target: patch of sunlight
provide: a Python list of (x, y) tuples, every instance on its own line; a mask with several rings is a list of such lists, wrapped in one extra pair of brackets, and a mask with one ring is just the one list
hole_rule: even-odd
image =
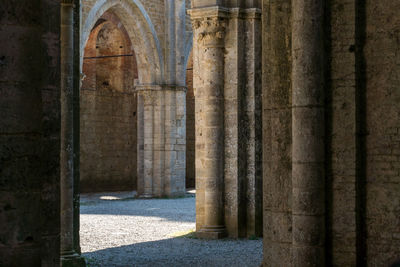
[(178, 237), (191, 238), (197, 238), (195, 234), (195, 229), (191, 229), (189, 230), (176, 232), (169, 235), (169, 237), (173, 237), (174, 238)]
[(112, 196), (101, 196), (100, 199), (103, 200), (120, 200), (121, 198), (120, 197)]

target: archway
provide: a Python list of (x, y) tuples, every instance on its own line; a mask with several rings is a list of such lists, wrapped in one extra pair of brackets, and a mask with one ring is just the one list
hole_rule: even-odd
[[(143, 84), (160, 84), (163, 79), (164, 68), (163, 63), (163, 58), (160, 43), (153, 25), (147, 13), (141, 3), (136, 0), (98, 0), (90, 11), (82, 28), (80, 51), (83, 51), (88, 41), (92, 30), (96, 25), (101, 17), (108, 11), (116, 15), (124, 26), (134, 49), (137, 52), (136, 55), (138, 74), (138, 83)], [(81, 60), (81, 65), (83, 64), (83, 60)]]
[(82, 71), (84, 76), (80, 94), (80, 156), (80, 174), (81, 192), (119, 191), (136, 189), (137, 150), (136, 134), (137, 130), (136, 109), (136, 97), (134, 93), (134, 80), (138, 78), (136, 58), (128, 33), (118, 17), (111, 11), (106, 11), (98, 20), (91, 32), (84, 51)]

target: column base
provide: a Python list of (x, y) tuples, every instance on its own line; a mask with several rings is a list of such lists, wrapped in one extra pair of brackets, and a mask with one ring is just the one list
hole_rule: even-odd
[(62, 255), (61, 258), (61, 266), (64, 267), (86, 267), (86, 263), (84, 258), (80, 255), (76, 253), (72, 253), (74, 254)]
[(206, 226), (196, 232), (196, 236), (199, 238), (204, 239), (221, 239), (227, 237), (227, 232), (225, 227), (223, 226)]

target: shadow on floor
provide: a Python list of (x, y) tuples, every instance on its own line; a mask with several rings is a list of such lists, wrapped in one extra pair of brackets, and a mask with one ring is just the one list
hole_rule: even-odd
[(239, 266), (243, 267), (248, 266), (259, 266), (262, 259), (262, 240), (232, 240), (228, 239), (224, 240), (213, 240), (209, 241), (190, 238), (177, 237), (168, 239), (139, 243), (130, 245), (110, 248), (82, 254), (86, 259), (89, 267), (100, 266), (161, 266), (165, 267), (170, 266), (178, 267), (183, 266)]

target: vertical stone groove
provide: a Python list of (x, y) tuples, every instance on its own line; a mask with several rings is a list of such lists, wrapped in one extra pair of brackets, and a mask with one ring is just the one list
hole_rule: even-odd
[(366, 124), (366, 107), (367, 103), (366, 94), (366, 65), (364, 53), (364, 49), (366, 36), (366, 5), (364, 1), (356, 0), (355, 3), (355, 33), (356, 37), (355, 52), (356, 91), (356, 119), (357, 123), (356, 128), (357, 137), (356, 152), (356, 244), (357, 266), (367, 266), (367, 261), (366, 222), (366, 167), (367, 158), (366, 137), (367, 133)]
[(292, 24), (292, 112), (292, 140), (293, 144), (292, 157), (292, 192), (293, 196), (292, 211), (293, 220), (292, 225), (293, 230), (292, 241), (292, 258), (294, 266), (324, 266), (325, 205), (324, 186), (325, 182), (324, 171), (324, 115), (324, 85), (325, 76), (324, 65), (324, 1), (316, 0), (292, 0), (293, 19)]

